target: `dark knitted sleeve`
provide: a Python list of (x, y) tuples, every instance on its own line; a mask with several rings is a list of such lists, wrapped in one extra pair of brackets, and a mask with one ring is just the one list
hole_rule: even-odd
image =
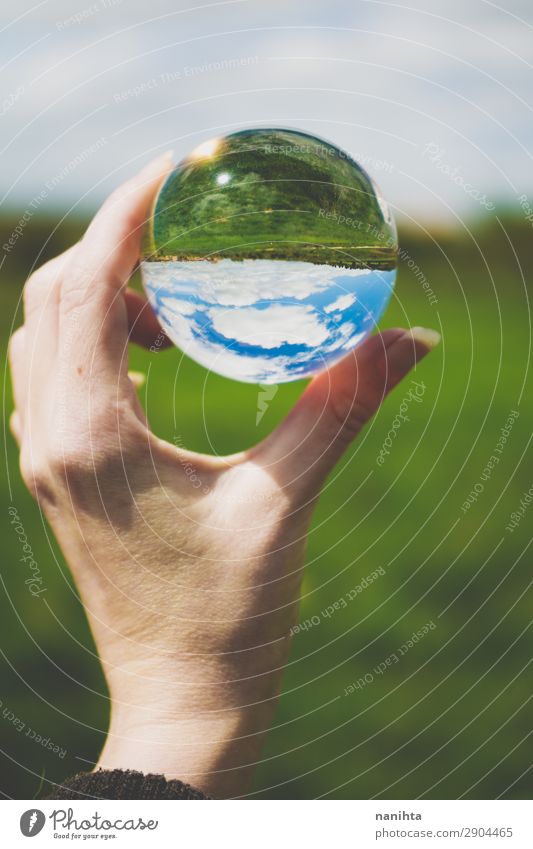
[(163, 775), (151, 774), (144, 774), (140, 772), (127, 770), (99, 770), (94, 772), (78, 774), (66, 780), (60, 785), (56, 785), (54, 792), (45, 798), (50, 799), (81, 799), (85, 798), (113, 800), (140, 800), (179, 799), (188, 800), (212, 798), (195, 788), (178, 780), (171, 780), (167, 781)]

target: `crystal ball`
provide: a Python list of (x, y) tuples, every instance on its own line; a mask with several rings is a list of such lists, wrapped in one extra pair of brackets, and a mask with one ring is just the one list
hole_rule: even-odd
[(160, 189), (144, 233), (141, 272), (148, 299), (168, 337), (191, 358), (213, 372), (239, 381), (270, 384), (302, 379), (333, 364), (372, 332), (387, 306), (394, 286), (398, 250), (396, 230), (389, 208), (372, 179), (356, 161), (332, 143), (300, 131), (284, 129), (249, 129), (215, 138), (198, 146), (173, 170)]

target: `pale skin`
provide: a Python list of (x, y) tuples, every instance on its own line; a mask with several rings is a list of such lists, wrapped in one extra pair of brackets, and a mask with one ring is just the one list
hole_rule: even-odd
[[(151, 309), (126, 286), (139, 256), (141, 231), (157, 189), (171, 165), (168, 155), (158, 159), (109, 197), (78, 244), (35, 272), (25, 286), (25, 321), (11, 339), (10, 356), (16, 408), (10, 425), (20, 447), (22, 477), (46, 515), (68, 561), (88, 617), (109, 688), (111, 703), (110, 729), (96, 768), (135, 769), (181, 779), (219, 798), (245, 795), (266, 733), (271, 722), (290, 645), (289, 632), (297, 619), (307, 531), (321, 487), (338, 460), (389, 392), (438, 341), (438, 333), (420, 328), (387, 330), (370, 338), (331, 369), (313, 378), (289, 416), (262, 443), (231, 456), (206, 456), (175, 447), (152, 434), (136, 392), (136, 378), (128, 373), (128, 341), (151, 346), (160, 331)], [(191, 467), (203, 486), (191, 485)]]

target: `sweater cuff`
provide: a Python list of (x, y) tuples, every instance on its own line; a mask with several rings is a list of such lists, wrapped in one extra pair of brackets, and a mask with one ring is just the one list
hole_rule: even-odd
[(87, 798), (113, 800), (141, 800), (180, 799), (187, 800), (212, 798), (193, 787), (178, 780), (171, 780), (167, 781), (163, 775), (153, 774), (144, 774), (138, 771), (126, 770), (104, 770), (100, 769), (95, 772), (78, 774), (65, 780), (62, 785), (56, 785), (53, 793), (45, 798), (54, 800)]

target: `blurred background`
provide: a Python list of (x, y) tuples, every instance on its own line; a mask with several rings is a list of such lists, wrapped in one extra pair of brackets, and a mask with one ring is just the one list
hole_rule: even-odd
[[(128, 0), (48, 0), (3, 6), (0, 16), (2, 38), (0, 267), (2, 348), (21, 319), (20, 297), (30, 271), (77, 239), (104, 195), (153, 156), (172, 147), (177, 160), (203, 140), (241, 127), (287, 125), (326, 137), (355, 156), (377, 181), (396, 214), (401, 242), (398, 288), (383, 325), (423, 325), (439, 329), (444, 340), (413, 376), (425, 387), (392, 441), (387, 437), (410, 384), (396, 390), (332, 477), (319, 505), (310, 538), (299, 634), (295, 637), (283, 695), (251, 795), (258, 798), (528, 798), (531, 792), (532, 676), (531, 508), (533, 477), (531, 458), (530, 306), (533, 222), (531, 6), (527, 0), (507, 0), (498, 6), (483, 0), (414, 0), (410, 3), (353, 0), (189, 3)], [(0, 493), (3, 517), (0, 601), (0, 791), (4, 797), (34, 798), (54, 782), (94, 764), (105, 736), (108, 714), (107, 693), (88, 627), (65, 563), (38, 508), (19, 480), (17, 449), (6, 425), (12, 404), (8, 373), (3, 369), (4, 457)], [(189, 448), (226, 454), (252, 444), (271, 430), (302, 391), (302, 384), (282, 385), (264, 404), (260, 389), (210, 375), (174, 349), (155, 356), (132, 348), (132, 367), (149, 371), (148, 413), (155, 432), (171, 441), (178, 435)], [(31, 596), (13, 509), (42, 576), (43, 593)]]

